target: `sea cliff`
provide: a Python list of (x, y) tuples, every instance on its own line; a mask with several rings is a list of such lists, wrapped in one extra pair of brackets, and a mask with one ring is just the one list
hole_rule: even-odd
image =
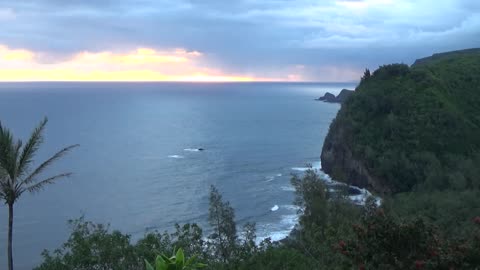
[(480, 48), (439, 54), (417, 60), (414, 65), (395, 64), (383, 66), (371, 74), (367, 70), (356, 90), (344, 103), (331, 125), (323, 146), (321, 155), (322, 169), (334, 179), (374, 191), (378, 193), (393, 193), (411, 190), (415, 187), (430, 185), (449, 188), (453, 185), (473, 185), (474, 177), (468, 167), (480, 166), (480, 139), (478, 135), (480, 130)]

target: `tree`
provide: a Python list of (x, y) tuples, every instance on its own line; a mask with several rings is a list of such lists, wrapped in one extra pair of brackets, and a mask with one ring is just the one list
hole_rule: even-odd
[(40, 178), (42, 173), (52, 164), (78, 145), (71, 145), (61, 150), (32, 170), (33, 160), (36, 153), (43, 141), (43, 132), (48, 121), (45, 117), (34, 130), (27, 142), (26, 141), (25, 146), (21, 140), (15, 140), (11, 132), (0, 123), (0, 197), (8, 207), (9, 211), (8, 232), (8, 269), (13, 270), (12, 238), (14, 207), (15, 202), (19, 199), (24, 192), (36, 193), (43, 189), (46, 185), (54, 183), (58, 179), (70, 176), (72, 173), (63, 173), (44, 178)]
[(361, 83), (368, 80), (371, 76), (371, 73), (369, 69), (367, 69), (369, 68), (365, 69), (364, 74), (361, 78)]
[(112, 269), (129, 270), (140, 269), (143, 265), (142, 261), (138, 257), (135, 247), (130, 244), (131, 239), (129, 234), (124, 234), (117, 230), (111, 231), (108, 225), (97, 224), (87, 221), (82, 217), (68, 222), (71, 227), (72, 232), (67, 241), (59, 248), (50, 253), (46, 250), (41, 253), (45, 261), (38, 267), (34, 270), (57, 270), (89, 269), (108, 270)]
[(218, 190), (212, 185), (210, 195), (209, 222), (213, 229), (213, 233), (209, 237), (214, 249), (213, 251), (216, 256), (221, 259), (224, 264), (228, 263), (234, 256), (236, 249), (237, 242), (236, 227), (234, 220), (234, 211), (228, 202), (223, 202), (222, 197)]

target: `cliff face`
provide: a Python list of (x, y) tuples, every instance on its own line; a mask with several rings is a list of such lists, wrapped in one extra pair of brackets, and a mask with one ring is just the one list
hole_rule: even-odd
[(344, 141), (348, 128), (334, 121), (330, 128), (331, 132), (328, 133), (323, 146), (321, 156), (321, 162), (323, 171), (332, 177), (333, 179), (347, 183), (347, 184), (369, 189), (381, 193), (391, 193), (390, 188), (379, 179), (370, 173), (361, 157), (356, 157), (348, 145)]
[(480, 158), (472, 158), (480, 155), (480, 86), (480, 49), (439, 54), (418, 60), (413, 67), (399, 64), (384, 66), (375, 71), (371, 76), (365, 76), (355, 91), (345, 102), (331, 125), (323, 146), (321, 157), (322, 169), (334, 179), (361, 187), (380, 193), (391, 193), (408, 191), (419, 185), (431, 185), (445, 187), (460, 179), (467, 184), (477, 181), (467, 172), (466, 166), (480, 167)]

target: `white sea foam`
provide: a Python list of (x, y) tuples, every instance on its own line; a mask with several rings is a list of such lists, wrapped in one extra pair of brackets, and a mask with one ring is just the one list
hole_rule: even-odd
[[(257, 238), (257, 244), (258, 244), (262, 241), (267, 238), (269, 238), (273, 241), (279, 241), (287, 237), (290, 233), (295, 227), (298, 222), (299, 218), (297, 214), (289, 214), (285, 215), (282, 215), (279, 223), (275, 224), (266, 224), (265, 229), (273, 228), (271, 227), (275, 227), (278, 229), (272, 230), (274, 231), (269, 231), (264, 234), (260, 233), (258, 237)], [(281, 228), (278, 228), (279, 224)]]
[(293, 205), (282, 205), (281, 207), (288, 210), (292, 211), (296, 211), (295, 212), (299, 210), (300, 208), (299, 206)]
[(265, 177), (266, 181), (266, 182), (270, 182), (274, 180), (276, 179), (274, 178), (281, 177), (282, 175), (280, 172), (279, 174), (267, 176)]
[(280, 188), (284, 191), (288, 191), (290, 192), (295, 191), (295, 188), (292, 186), (281, 186)]
[[(283, 215), (282, 214), (280, 224), (282, 228), (278, 228), (278, 224), (273, 225), (273, 224), (265, 226), (274, 229), (266, 233), (266, 236), (260, 236), (256, 239), (258, 243), (267, 238), (271, 238), (272, 241), (278, 241), (288, 237), (288, 236), (298, 223), (299, 217), (298, 213), (299, 207), (294, 205), (284, 205), (280, 206), (276, 205), (270, 209), (272, 211), (276, 211), (280, 209), (284, 209), (294, 213), (291, 214)], [(367, 199), (371, 196), (373, 196), (368, 190), (353, 186), (348, 187), (358, 190), (361, 194), (348, 196), (352, 202), (358, 205), (364, 205)], [(347, 184), (333, 180), (330, 176), (322, 171), (320, 162), (316, 162), (312, 164), (311, 170), (313, 168), (320, 177), (320, 178), (331, 185), (338, 185), (347, 186)], [(297, 171), (304, 172), (311, 168), (307, 167), (293, 167), (292, 170)], [(281, 186), (280, 188), (285, 191), (295, 191), (294, 186)], [(381, 198), (374, 196), (377, 205), (379, 206), (382, 202)], [(274, 177), (267, 177), (270, 181), (274, 179)], [(330, 193), (336, 189), (329, 188)], [(281, 174), (276, 175), (280, 176)]]
[(311, 165), (311, 169), (310, 167), (292, 167), (291, 169), (295, 171), (299, 171), (303, 172), (309, 170), (307, 169), (320, 170), (321, 168), (321, 162), (319, 161), (315, 162), (314, 161)]
[(269, 238), (273, 241), (279, 241), (286, 238), (290, 233), (291, 231), (291, 229), (286, 229), (288, 230), (281, 230), (270, 233), (267, 237), (260, 238), (261, 241), (267, 238)]
[(180, 155), (170, 155), (167, 157), (171, 158), (178, 159), (184, 158), (184, 156)]
[(291, 214), (289, 215), (282, 215), (282, 217), (280, 223), (284, 225), (287, 225), (290, 230), (292, 230), (298, 222), (299, 216), (296, 214)]

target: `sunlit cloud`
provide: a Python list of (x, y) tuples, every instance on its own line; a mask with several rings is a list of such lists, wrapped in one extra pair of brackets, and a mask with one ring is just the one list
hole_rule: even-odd
[(6, 46), (2, 45), (0, 45), (0, 60), (11, 61), (29, 61), (33, 60), (35, 54), (27, 50), (21, 49), (10, 49)]
[(217, 81), (223, 82), (228, 81), (262, 81), (289, 80), (287, 74), (284, 79), (253, 76), (248, 74), (244, 75), (229, 74), (220, 70), (208, 67), (202, 53), (197, 51), (190, 51), (180, 48), (162, 51), (149, 48), (140, 48), (127, 52), (114, 52), (110, 51), (94, 52), (85, 51), (76, 53), (64, 59), (55, 60), (44, 63), (38, 59), (45, 58), (44, 54), (22, 49), (13, 49), (0, 44), (0, 81), (198, 81), (202, 82)]
[(159, 52), (155, 50), (147, 48), (138, 48), (136, 51), (125, 54), (117, 54), (110, 52), (102, 52), (98, 53), (86, 52), (79, 53), (72, 58), (72, 62), (88, 64), (102, 63), (119, 64), (137, 64), (160, 63), (180, 63), (189, 62), (189, 58), (201, 56), (201, 53), (195, 51), (189, 52), (182, 49), (177, 49), (172, 52)]

